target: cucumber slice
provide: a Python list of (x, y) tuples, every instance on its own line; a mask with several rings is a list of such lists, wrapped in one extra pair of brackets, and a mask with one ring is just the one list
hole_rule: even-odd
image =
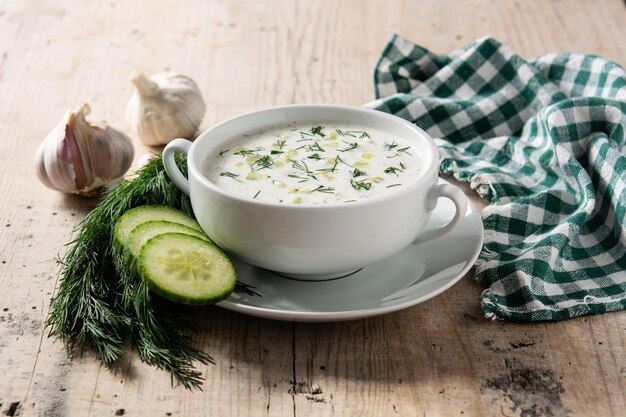
[(113, 242), (115, 249), (121, 251), (126, 244), (129, 236), (133, 229), (140, 224), (149, 221), (157, 221), (155, 220), (168, 221), (184, 225), (201, 232), (203, 231), (196, 220), (181, 211), (171, 207), (155, 205), (146, 205), (136, 207), (125, 212), (118, 220), (114, 231)]
[(197, 305), (204, 305), (214, 303), (225, 298), (234, 290), (237, 279), (235, 268), (229, 258), (215, 245), (195, 236), (178, 233), (164, 233), (149, 239), (141, 248), (139, 260), (142, 280), (154, 292), (169, 300), (186, 304)]
[(212, 243), (205, 233), (181, 224), (167, 221), (147, 221), (136, 226), (131, 232), (123, 249), (124, 258), (131, 270), (139, 273), (138, 269), (139, 265), (137, 261), (139, 257), (142, 246), (151, 238), (164, 233), (181, 233), (195, 236), (208, 242)]

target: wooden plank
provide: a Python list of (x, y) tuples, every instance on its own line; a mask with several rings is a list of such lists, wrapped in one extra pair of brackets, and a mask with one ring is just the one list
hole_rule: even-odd
[(589, 415), (621, 415), (624, 409), (625, 394), (626, 334), (626, 318), (622, 312), (576, 319), (561, 323), (544, 323), (528, 324), (488, 321), (483, 318), (476, 302), (482, 289), (467, 277), (446, 293), (424, 304), (383, 317), (336, 324), (298, 325), (296, 332), (296, 378), (301, 394), (296, 396), (297, 412), (306, 415), (359, 415), (378, 416), (401, 415), (536, 415), (540, 416)]
[[(446, 293), (412, 309), (372, 319), (330, 324), (291, 324), (245, 317), (215, 308), (193, 310), (189, 314), (204, 330), (197, 332), (197, 344), (214, 356), (217, 364), (200, 367), (207, 380), (202, 393), (171, 387), (167, 373), (142, 365), (132, 351), (112, 371), (100, 366), (90, 353), (75, 352), (70, 361), (60, 343), (46, 337), (43, 325), (57, 277), (55, 257), (63, 252), (72, 227), (93, 207), (95, 201), (62, 196), (38, 184), (31, 164), (37, 145), (67, 109), (86, 101), (93, 107), (93, 120), (101, 119), (128, 131), (123, 112), (132, 88), (126, 77), (134, 67), (153, 73), (169, 68), (192, 76), (200, 85), (208, 105), (202, 129), (236, 114), (272, 105), (309, 102), (360, 104), (372, 99), (371, 75), (374, 63), (392, 31), (443, 54), (489, 33), (526, 57), (560, 51), (601, 54), (625, 64), (626, 12), (620, 0), (582, 1), (499, 1), (476, 0), (460, 2), (362, 1), (183, 1), (102, 2), (34, 1), (0, 1), (0, 201), (0, 368), (6, 376), (0, 382), (0, 414), (24, 415), (320, 415), (621, 415), (626, 407), (626, 314), (614, 313), (557, 323), (527, 324), (492, 322), (483, 319), (477, 303), (481, 288), (468, 276)], [(133, 136), (138, 155), (148, 149)]]

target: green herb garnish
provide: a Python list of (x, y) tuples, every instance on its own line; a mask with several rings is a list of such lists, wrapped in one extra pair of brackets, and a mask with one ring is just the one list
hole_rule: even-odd
[(357, 148), (358, 147), (358, 143), (354, 142), (355, 143), (349, 143), (347, 147), (343, 149), (338, 149), (339, 152), (346, 152)]
[(228, 148), (227, 150), (222, 150), (219, 152), (219, 156), (223, 156), (225, 153), (229, 152)]
[(340, 156), (336, 156), (335, 160), (336, 162), (340, 162), (346, 165), (351, 167), (351, 165), (347, 163), (340, 158)]
[(239, 147), (234, 153), (235, 155), (246, 156), (250, 156), (255, 154), (253, 153), (259, 150), (252, 150)]
[(315, 160), (320, 160), (322, 159), (319, 155), (318, 153), (315, 153), (310, 155), (306, 158), (310, 159)]
[(239, 175), (231, 172), (222, 172), (221, 171), (220, 176), (233, 178), (234, 179), (238, 181), (241, 181), (236, 177), (239, 177)]
[(295, 160), (291, 160), (293, 169), (294, 168), (300, 170), (308, 174), (312, 173), (309, 169), (307, 163), (302, 160), (303, 161)]
[(301, 138), (300, 140), (297, 140), (298, 142), (303, 141), (308, 141), (313, 140), (312, 138), (313, 134), (306, 132), (299, 131)]
[(372, 183), (365, 180), (359, 181), (352, 179), (351, 178), (350, 182), (351, 186), (356, 190), (360, 190), (363, 189), (368, 190), (372, 187)]
[(258, 191), (257, 192), (253, 197), (254, 200), (261, 192), (260, 190)]
[(386, 188), (390, 188), (402, 185), (399, 183), (395, 183), (397, 184), (392, 184), (386, 187)]
[(259, 156), (254, 162), (251, 167), (253, 170), (257, 170), (272, 167), (270, 166), (274, 165), (274, 161), (272, 160), (270, 155), (266, 155), (262, 156)]
[(311, 191), (312, 192), (332, 193), (334, 192), (334, 188), (332, 187), (324, 187), (323, 185), (319, 185), (319, 186)]
[(351, 173), (353, 177), (357, 177), (365, 175), (367, 175), (366, 172), (363, 171), (357, 168), (355, 168)]
[[(384, 172), (390, 174), (394, 174), (397, 176), (398, 176), (398, 172), (403, 172), (403, 169), (392, 166), (385, 169)], [(401, 166), (403, 166), (402, 163)]]
[(385, 142), (384, 146), (388, 149), (386, 150), (392, 150), (398, 146), (398, 144), (394, 141), (390, 144)]
[[(394, 158), (398, 157), (402, 153), (404, 153), (408, 155), (412, 155), (411, 154), (408, 150), (410, 149), (410, 145), (406, 147), (397, 149), (395, 154), (391, 156), (387, 156), (387, 158)], [(391, 144), (387, 144), (386, 142), (385, 146), (390, 150), (391, 150), (398, 146), (395, 142), (395, 141)], [(400, 163), (401, 168), (404, 169), (404, 164)]]
[(325, 135), (322, 130), (325, 128), (321, 126), (311, 127), (310, 131), (312, 135), (318, 135), (322, 137), (325, 137)]
[(332, 167), (330, 168), (317, 169), (318, 172), (334, 172), (340, 160), (341, 159), (337, 156), (334, 161), (334, 163)]
[(343, 131), (339, 129), (336, 129), (336, 132), (341, 136), (347, 136), (355, 138), (358, 136), (358, 138), (370, 138), (370, 136), (367, 132), (363, 131)]
[(286, 176), (293, 178), (294, 178), (298, 179), (303, 180), (298, 182), (304, 182), (309, 180), (310, 179), (306, 177), (302, 177), (294, 174), (289, 174)]
[(325, 152), (325, 150), (321, 147), (317, 141), (315, 141), (313, 145), (308, 145), (307, 150), (313, 152)]

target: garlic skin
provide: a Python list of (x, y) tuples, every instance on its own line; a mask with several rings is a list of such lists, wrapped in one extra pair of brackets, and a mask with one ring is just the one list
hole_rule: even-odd
[(138, 157), (137, 165), (138, 169), (142, 168), (150, 163), (156, 156), (156, 154), (152, 153), (145, 153)]
[(134, 149), (130, 138), (122, 132), (109, 126), (100, 126), (89, 123), (84, 117), (90, 112), (90, 107), (84, 103), (76, 112), (68, 111), (64, 117), (63, 121), (50, 132), (39, 146), (36, 157), (36, 170), (39, 180), (49, 188), (68, 193), (73, 193), (85, 196), (96, 196), (102, 188), (112, 185), (124, 175), (131, 165), (134, 154)]
[(142, 73), (134, 71), (130, 78), (136, 89), (131, 97), (127, 106), (126, 117), (131, 127), (145, 144), (154, 146), (166, 144), (176, 138), (191, 138), (195, 135), (202, 120), (206, 106), (198, 86), (191, 78), (184, 75), (166, 72), (157, 74), (149, 78)]

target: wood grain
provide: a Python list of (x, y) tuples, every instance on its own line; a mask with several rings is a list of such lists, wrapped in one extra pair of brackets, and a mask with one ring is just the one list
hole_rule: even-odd
[[(626, 315), (622, 312), (552, 323), (525, 324), (484, 320), (478, 302), (481, 290), (469, 274), (453, 288), (432, 300), (404, 311), (370, 319), (330, 324), (297, 324), (250, 318), (216, 308), (192, 309), (187, 314), (201, 326), (196, 343), (215, 357), (216, 364), (200, 368), (207, 379), (202, 393), (171, 387), (168, 374), (143, 365), (132, 351), (112, 369), (103, 368), (88, 351), (75, 351), (69, 359), (60, 343), (48, 337), (43, 325), (58, 278), (55, 257), (63, 253), (73, 226), (94, 206), (95, 201), (60, 195), (39, 185), (33, 171), (34, 150), (67, 109), (88, 102), (92, 107), (94, 120), (102, 119), (128, 132), (123, 112), (132, 89), (127, 76), (134, 67), (153, 73), (167, 68), (190, 75), (198, 82), (209, 105), (202, 128), (239, 113), (274, 105), (311, 102), (361, 104), (372, 99), (372, 70), (378, 56), (393, 31), (442, 54), (488, 34), (507, 44), (524, 57), (562, 51), (599, 54), (626, 63), (626, 8), (621, 0), (431, 1), (319, 0), (177, 1), (14, 1), (0, 0), (0, 289), (0, 368), (5, 376), (0, 381), (0, 413), (7, 415), (131, 415), (350, 416), (431, 415), (620, 416), (626, 411)], [(148, 149), (133, 137), (138, 156)]]

